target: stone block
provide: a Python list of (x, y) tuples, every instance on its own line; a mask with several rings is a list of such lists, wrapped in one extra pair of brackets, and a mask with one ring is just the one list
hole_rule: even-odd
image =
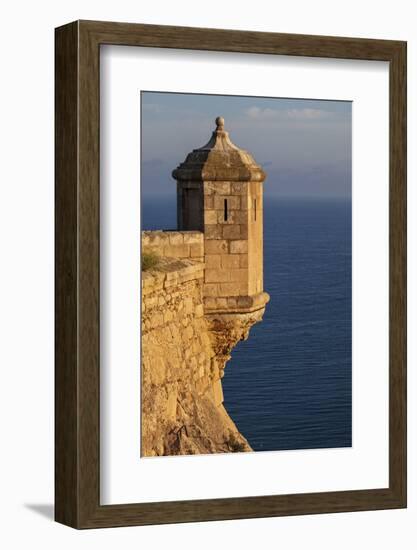
[(229, 195), (230, 193), (230, 183), (228, 182), (223, 182), (219, 181), (211, 182), (209, 181), (204, 183), (204, 194), (207, 195)]
[(202, 258), (204, 254), (204, 247), (202, 243), (197, 243), (193, 244), (190, 244), (190, 254), (191, 258)]
[(248, 252), (248, 241), (246, 240), (236, 240), (230, 242), (230, 253), (235, 254), (243, 254)]
[(250, 202), (249, 198), (246, 193), (245, 195), (240, 196), (240, 209), (244, 211), (246, 211), (250, 209)]
[(215, 187), (215, 191), (217, 194), (226, 195), (230, 195), (231, 190), (230, 192), (231, 184), (228, 182), (215, 182), (217, 183), (213, 184)]
[(204, 185), (204, 191), (203, 189), (204, 195), (204, 200), (205, 202), (208, 197), (213, 197), (214, 199), (215, 191), (213, 187), (209, 182), (205, 182)]
[(204, 213), (204, 221), (205, 225), (214, 224), (218, 223), (217, 222), (217, 211), (215, 210), (208, 210), (206, 209)]
[(221, 267), (225, 269), (232, 269), (239, 268), (240, 266), (240, 259), (238, 255), (234, 255), (227, 254), (218, 257), (221, 258)]
[(222, 256), (218, 254), (214, 254), (212, 255), (206, 255), (205, 259), (206, 269), (220, 268), (222, 265), (221, 260)]
[(222, 227), (219, 225), (215, 224), (213, 225), (205, 225), (204, 236), (205, 234), (205, 239), (221, 239), (222, 237)]
[(217, 284), (204, 284), (203, 291), (204, 296), (209, 297), (215, 297), (218, 295), (219, 291), (219, 285)]
[[(179, 276), (178, 281), (179, 284), (184, 284), (193, 281), (198, 277), (199, 277), (199, 274), (195, 272), (194, 273), (190, 272), (179, 272)], [(202, 272), (200, 273), (203, 273), (203, 269)]]
[(231, 187), (231, 194), (236, 195), (241, 195), (247, 193), (248, 188), (247, 186), (247, 182), (232, 182)]
[(163, 243), (163, 239), (164, 235), (162, 231), (149, 231), (145, 232), (142, 232), (142, 245), (143, 247), (150, 246), (159, 246)]
[(247, 294), (247, 283), (242, 283), (231, 282), (227, 283), (221, 283), (218, 293), (218, 297), (241, 296)]
[(248, 215), (247, 211), (243, 210), (237, 210), (232, 212), (233, 216), (234, 223), (239, 224), (247, 224), (248, 222)]
[(182, 233), (180, 232), (172, 232), (166, 234), (169, 236), (169, 243), (173, 245), (180, 245), (184, 243), (184, 238)]
[(217, 283), (226, 282), (230, 281), (230, 271), (221, 269), (206, 269), (205, 272), (205, 282), (208, 283)]
[(204, 237), (202, 232), (192, 231), (185, 231), (187, 232), (183, 232), (184, 244), (198, 244), (203, 245), (203, 243)]
[(190, 249), (189, 245), (181, 244), (170, 244), (163, 247), (163, 254), (165, 257), (169, 257), (186, 258), (190, 256)]
[(234, 282), (248, 282), (248, 270), (246, 269), (242, 269), (238, 268), (240, 269), (231, 269), (229, 272), (229, 281)]
[(233, 309), (237, 307), (237, 303), (238, 297), (230, 297), (228, 298), (227, 299), (227, 307), (229, 308), (233, 308)]
[(217, 307), (220, 309), (226, 309), (228, 306), (228, 298), (227, 298), (221, 297), (223, 298), (217, 298)]
[(210, 309), (215, 309), (217, 305), (217, 303), (216, 298), (210, 297), (204, 297), (204, 304), (205, 308)]
[(211, 195), (206, 195), (204, 198), (204, 208), (207, 209), (213, 209), (214, 207), (214, 197)]
[(240, 261), (240, 267), (243, 268), (247, 268), (248, 266), (248, 255), (246, 254), (242, 254), (238, 256)]
[(243, 239), (248, 239), (248, 224), (246, 223), (240, 225), (240, 238)]
[(228, 252), (228, 241), (224, 240), (210, 240), (205, 242), (205, 253), (206, 255), (213, 254), (222, 254)]
[(225, 239), (240, 239), (241, 235), (240, 230), (240, 226), (238, 225), (224, 225), (222, 229), (222, 237)]
[(227, 282), (229, 283), (225, 283), (219, 284), (219, 286), (217, 296), (219, 297), (238, 296), (239, 294), (238, 286), (233, 283)]
[(238, 297), (237, 302), (239, 307), (244, 308), (249, 308), (253, 306), (253, 298), (249, 296), (240, 296), (242, 297)]

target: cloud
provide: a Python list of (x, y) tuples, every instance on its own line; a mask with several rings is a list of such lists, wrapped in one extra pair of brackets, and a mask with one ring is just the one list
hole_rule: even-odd
[(153, 103), (147, 103), (144, 101), (143, 100), (142, 105), (143, 110), (149, 112), (149, 113), (158, 114), (162, 113), (163, 109), (162, 109), (161, 105)]
[(299, 121), (303, 122), (312, 121), (322, 121), (331, 118), (333, 113), (319, 109), (310, 108), (292, 109), (286, 109), (282, 110), (267, 108), (262, 108), (254, 106), (245, 111), (246, 115), (253, 120), (272, 121), (270, 120), (291, 121)]

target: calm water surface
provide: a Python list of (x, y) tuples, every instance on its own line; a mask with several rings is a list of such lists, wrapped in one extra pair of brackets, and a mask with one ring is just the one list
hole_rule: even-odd
[[(241, 432), (256, 451), (351, 446), (351, 202), (344, 200), (290, 200), (264, 197), (264, 288), (271, 296), (263, 321), (252, 328), (248, 340), (237, 345), (226, 367), (223, 382), (225, 406)], [(164, 202), (159, 199), (142, 201), (142, 227), (146, 229), (176, 228), (175, 202), (171, 199)]]

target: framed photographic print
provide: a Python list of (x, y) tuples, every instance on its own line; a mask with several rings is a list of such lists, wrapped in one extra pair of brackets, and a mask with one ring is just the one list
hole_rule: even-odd
[(406, 507), (406, 42), (84, 21), (78, 21), (56, 29), (56, 520), (75, 529), (398, 508)]

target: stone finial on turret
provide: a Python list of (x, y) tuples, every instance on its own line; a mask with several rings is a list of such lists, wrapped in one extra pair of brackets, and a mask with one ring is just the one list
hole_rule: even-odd
[(217, 130), (218, 130), (222, 131), (224, 128), (224, 118), (220, 116), (217, 116), (215, 122), (216, 122)]

